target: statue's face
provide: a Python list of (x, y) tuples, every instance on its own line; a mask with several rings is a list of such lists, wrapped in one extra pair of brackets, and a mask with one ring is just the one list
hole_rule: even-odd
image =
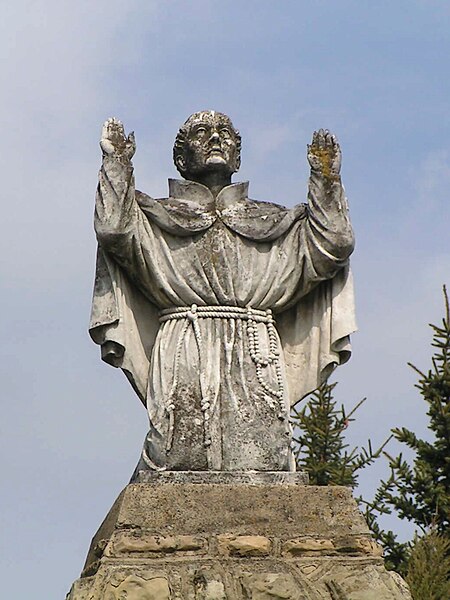
[(185, 133), (183, 151), (175, 157), (176, 166), (184, 176), (193, 177), (214, 171), (223, 173), (225, 175), (230, 175), (238, 170), (240, 157), (238, 135), (229, 118), (225, 115), (211, 111), (196, 113), (189, 118), (185, 125)]

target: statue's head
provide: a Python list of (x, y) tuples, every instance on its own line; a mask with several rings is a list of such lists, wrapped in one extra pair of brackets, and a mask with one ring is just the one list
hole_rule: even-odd
[(239, 169), (240, 163), (241, 138), (239, 133), (234, 127), (229, 117), (221, 113), (213, 111), (203, 111), (195, 113), (189, 117), (179, 130), (174, 144), (173, 155), (175, 166), (183, 177), (195, 181), (201, 181), (204, 176), (212, 173), (216, 173), (224, 177), (229, 177)]

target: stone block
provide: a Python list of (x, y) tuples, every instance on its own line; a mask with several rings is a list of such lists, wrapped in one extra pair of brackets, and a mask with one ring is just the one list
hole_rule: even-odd
[(283, 544), (282, 552), (286, 555), (295, 556), (311, 553), (329, 554), (335, 552), (335, 546), (333, 540), (330, 539), (307, 537), (289, 540)]
[(273, 600), (278, 599), (303, 600), (305, 596), (292, 575), (288, 575), (283, 573), (267, 573), (265, 574), (246, 574), (241, 579), (242, 587), (246, 598), (253, 600)]
[(220, 554), (229, 556), (252, 557), (266, 556), (269, 555), (271, 547), (271, 542), (267, 537), (255, 535), (251, 536), (242, 536), (220, 535), (218, 538), (218, 550)]
[(335, 540), (335, 547), (338, 552), (343, 553), (364, 554), (370, 556), (379, 557), (383, 557), (383, 550), (374, 540), (367, 536), (353, 536), (351, 537), (343, 538)]
[(167, 577), (152, 577), (147, 579), (134, 575), (128, 575), (121, 583), (116, 586), (109, 582), (104, 593), (104, 600), (170, 600), (170, 591)]
[(146, 553), (168, 553), (180, 551), (197, 551), (202, 549), (205, 544), (204, 540), (191, 536), (163, 536), (143, 534), (142, 533), (118, 532), (112, 538), (105, 551), (105, 556), (115, 556), (121, 554)]

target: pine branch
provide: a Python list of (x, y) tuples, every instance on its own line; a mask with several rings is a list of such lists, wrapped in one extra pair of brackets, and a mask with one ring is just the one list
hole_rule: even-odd
[[(384, 547), (388, 563), (393, 565), (398, 572), (405, 574), (408, 560), (415, 573), (410, 585), (425, 592), (427, 588), (430, 595), (413, 595), (415, 599), (438, 599), (450, 597), (450, 595), (438, 596), (432, 595), (432, 585), (429, 580), (425, 587), (419, 582), (424, 581), (424, 572), (420, 570), (420, 560), (425, 564), (424, 546), (417, 546), (417, 556), (421, 556), (419, 563), (413, 559), (416, 544), (399, 544), (393, 532), (385, 532), (378, 526), (377, 517), (382, 514), (395, 514), (401, 519), (410, 520), (423, 535), (431, 528), (446, 541), (450, 542), (450, 315), (448, 294), (444, 285), (445, 316), (442, 322), (442, 326), (430, 325), (433, 333), (432, 346), (435, 350), (431, 360), (431, 369), (425, 372), (408, 363), (419, 377), (416, 387), (428, 406), (429, 428), (435, 437), (431, 442), (419, 438), (415, 433), (404, 427), (392, 428), (392, 435), (401, 443), (413, 450), (414, 456), (412, 463), (404, 459), (401, 453), (394, 457), (383, 451), (388, 460), (390, 475), (387, 480), (381, 482), (372, 502), (359, 501), (364, 508), (366, 518), (376, 538)], [(428, 574), (439, 571), (439, 567), (436, 563), (436, 553), (428, 555), (430, 566), (426, 568)], [(446, 552), (450, 553), (450, 545)], [(430, 561), (434, 555), (434, 562)], [(419, 539), (425, 540), (426, 536)]]
[(354, 415), (364, 402), (365, 398), (360, 401), (347, 414), (343, 404), (339, 410), (333, 397), (333, 390), (337, 384), (324, 383), (307, 399), (307, 403), (302, 410), (295, 409), (292, 414), (292, 419), (296, 434), (294, 438), (296, 446), (295, 455), (299, 468), (307, 470), (309, 474), (311, 483), (318, 485), (348, 485), (354, 488), (357, 484), (358, 472), (365, 467), (373, 463), (381, 454), (388, 441), (387, 439), (374, 453), (370, 439), (366, 448), (355, 447), (350, 449), (345, 440), (345, 431), (354, 420)]

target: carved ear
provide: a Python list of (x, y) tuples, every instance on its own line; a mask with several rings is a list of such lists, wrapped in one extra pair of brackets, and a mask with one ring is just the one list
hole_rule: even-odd
[(180, 172), (185, 172), (186, 168), (186, 162), (184, 158), (181, 154), (180, 154), (176, 156), (175, 161), (175, 165)]

